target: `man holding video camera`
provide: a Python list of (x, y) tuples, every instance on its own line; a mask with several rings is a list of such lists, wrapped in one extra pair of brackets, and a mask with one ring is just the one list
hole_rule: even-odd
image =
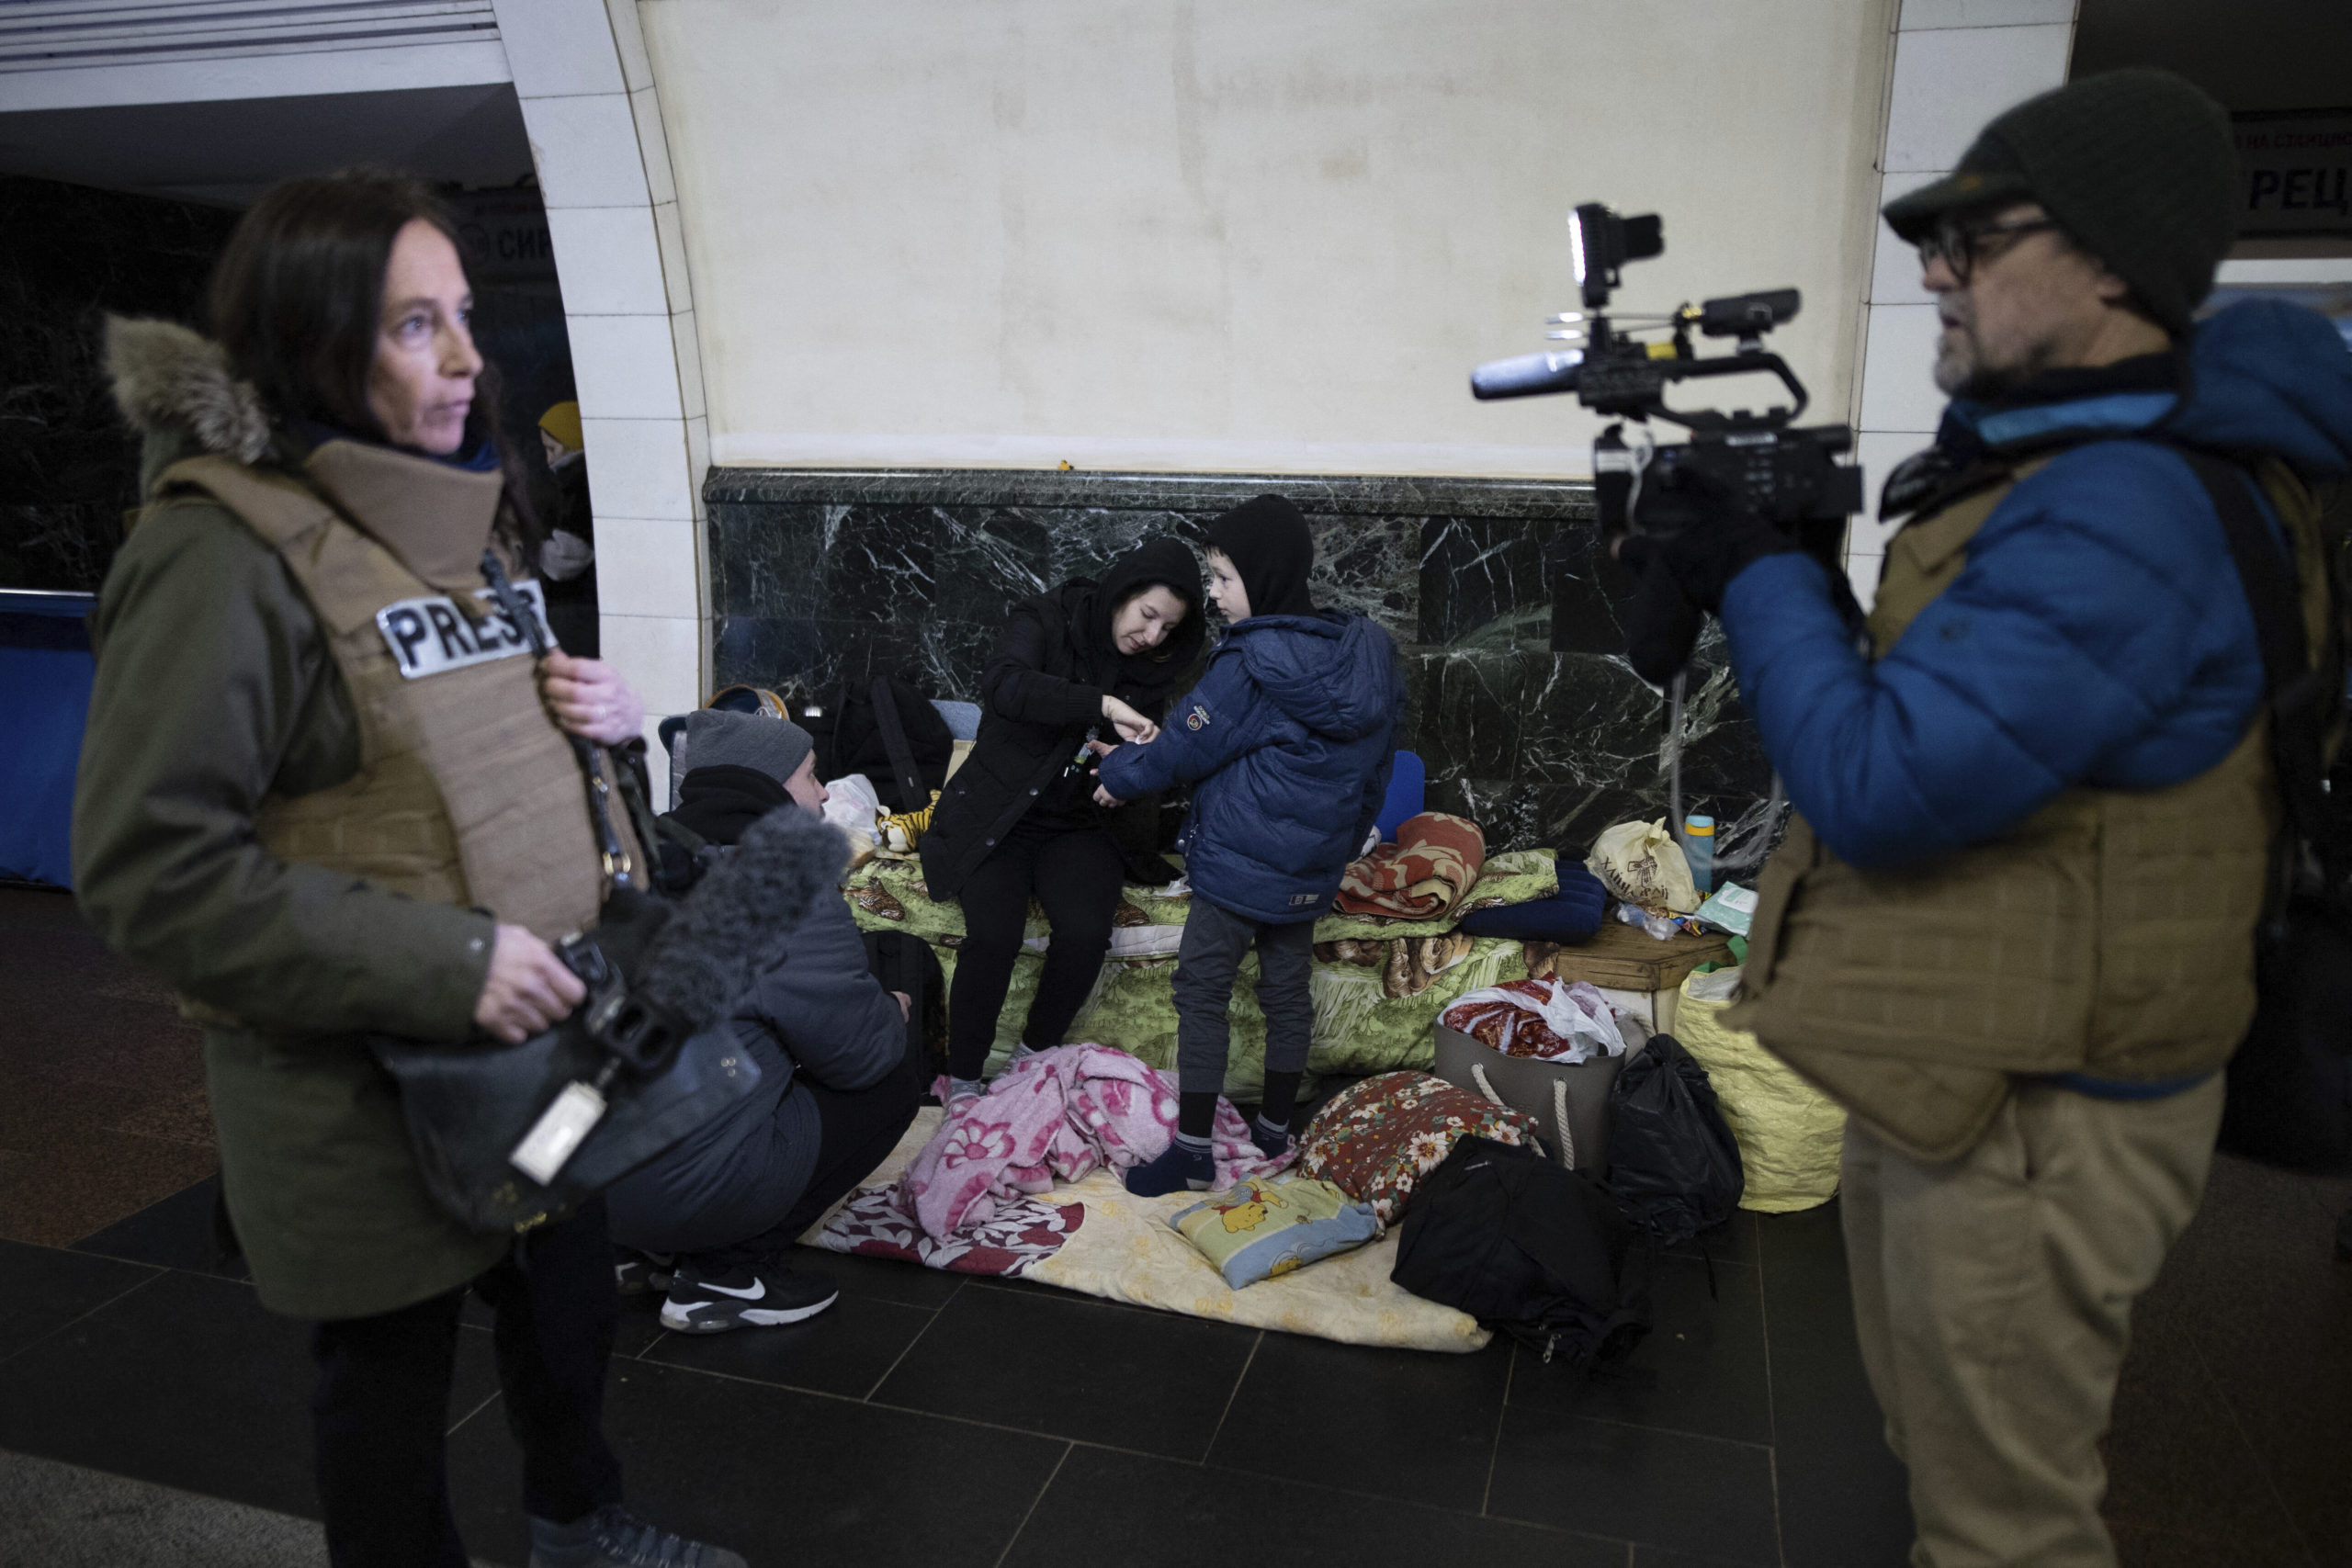
[(2241, 303), (2191, 326), (2233, 235), (2234, 161), (2225, 112), (2179, 78), (2135, 70), (2077, 81), (1995, 118), (1951, 175), (1886, 207), (1895, 232), (1917, 245), (1942, 322), (1934, 378), (1952, 400), (1934, 445), (1888, 480), (1884, 513), (1902, 517), (1862, 637), (1838, 609), (1839, 586), (1784, 533), (1729, 504), (1671, 537), (1626, 539), (1623, 557), (1724, 623), (1741, 691), (1799, 814), (1764, 876), (1738, 1021), (1849, 1110), (1841, 1200), (1857, 1325), (1891, 1443), (1909, 1468), (1917, 1565), (2110, 1565), (2100, 1452), (2135, 1300), (2199, 1204), (2222, 1109), (2222, 1070), (2255, 1010), (2254, 941), (2280, 818), (2256, 624), (2214, 501), (2183, 448), (2224, 455), (2256, 492), (2270, 540), (2297, 561), (2312, 631), (2330, 616), (2312, 491), (2352, 469), (2352, 355), (2326, 320), (2282, 302)]

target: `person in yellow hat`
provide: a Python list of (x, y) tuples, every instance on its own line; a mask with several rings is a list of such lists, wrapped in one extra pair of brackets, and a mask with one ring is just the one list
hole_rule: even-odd
[(577, 400), (566, 400), (548, 407), (538, 419), (538, 428), (557, 497), (549, 514), (550, 533), (539, 550), (538, 570), (547, 596), (548, 620), (562, 648), (585, 657), (596, 657), (599, 650), (597, 596), (594, 566), (593, 526), (581, 411)]
[(550, 406), (539, 418), (538, 425), (549, 471), (560, 473), (577, 463), (584, 455), (584, 438), (580, 407), (576, 400), (568, 400)]

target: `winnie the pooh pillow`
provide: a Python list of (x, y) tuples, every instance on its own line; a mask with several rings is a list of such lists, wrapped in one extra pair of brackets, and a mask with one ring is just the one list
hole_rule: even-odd
[(1365, 1244), (1379, 1234), (1380, 1224), (1369, 1205), (1353, 1201), (1329, 1182), (1286, 1175), (1246, 1181), (1176, 1213), (1169, 1223), (1219, 1269), (1228, 1288), (1238, 1290)]

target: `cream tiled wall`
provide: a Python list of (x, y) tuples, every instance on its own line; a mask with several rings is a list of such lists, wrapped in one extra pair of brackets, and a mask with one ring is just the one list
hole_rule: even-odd
[(697, 706), (707, 688), (707, 624), (697, 478), (709, 459), (700, 363), (673, 178), (635, 0), (493, 0), (540, 181), (565, 302), (569, 336), (592, 478), (604, 657), (621, 670), (646, 701), (657, 798), (666, 795), (663, 758), (650, 729), (661, 716)]
[[(1927, 184), (1952, 168), (1982, 126), (2008, 106), (2064, 82), (2077, 0), (1905, 0), (1898, 13), (1881, 173), (1881, 204)], [(1860, 396), (1858, 457), (1865, 471), (1867, 512), (1849, 536), (1849, 575), (1866, 606), (1875, 591), (1889, 529), (1875, 518), (1877, 490), (1895, 464), (1929, 443), (1944, 400), (1930, 380), (1936, 327), (1935, 304), (1922, 288), (1913, 250), (1880, 225), (1868, 296)]]

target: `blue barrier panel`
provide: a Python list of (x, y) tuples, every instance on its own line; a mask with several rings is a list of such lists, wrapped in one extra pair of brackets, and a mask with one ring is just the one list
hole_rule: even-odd
[(96, 602), (93, 594), (0, 590), (0, 878), (70, 886), (70, 829), (75, 774), (96, 667), (84, 619)]

